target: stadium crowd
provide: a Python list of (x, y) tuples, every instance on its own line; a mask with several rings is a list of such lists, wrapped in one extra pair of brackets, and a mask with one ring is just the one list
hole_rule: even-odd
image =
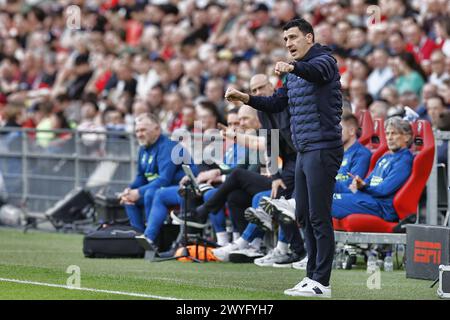
[[(201, 121), (203, 130), (221, 128), (226, 138), (229, 133), (222, 124), (243, 129), (282, 128), (283, 119), (265, 120), (253, 110), (238, 111), (244, 106), (224, 100), (225, 90), (229, 87), (260, 96), (261, 87), (269, 85), (269, 93), (283, 84), (283, 79), (274, 73), (276, 62), (291, 60), (280, 35), (284, 23), (301, 16), (314, 26), (315, 42), (330, 47), (337, 62), (341, 79), (344, 113), (359, 116), (361, 111), (368, 110), (374, 118), (404, 117), (406, 105), (412, 110), (414, 117), (429, 120), (435, 129), (450, 131), (450, 1), (442, 0), (316, 0), (291, 1), (185, 0), (176, 1), (126, 0), (28, 1), (0, 0), (0, 110), (2, 127), (37, 128), (36, 142), (43, 148), (53, 148), (71, 139), (70, 133), (39, 135), (39, 130), (66, 129), (97, 131), (134, 132), (135, 121), (142, 114), (151, 113), (150, 124), (158, 126), (163, 134), (172, 135), (178, 128), (194, 132), (194, 121)], [(244, 214), (252, 219), (257, 213), (261, 197), (279, 197), (277, 190), (288, 189), (284, 195), (290, 199), (292, 190), (280, 176), (262, 183), (263, 189), (249, 191), (241, 184), (248, 196), (242, 197), (219, 185), (234, 182), (233, 170), (248, 170), (228, 162), (229, 170), (209, 168), (200, 173), (201, 181), (214, 184), (218, 189), (205, 200), (206, 207), (219, 209), (218, 203), (227, 202), (230, 211), (240, 212), (234, 220), (234, 243), (220, 235), (219, 243), (226, 249), (217, 254), (225, 261), (232, 250), (260, 247), (261, 230), (248, 229), (247, 223), (241, 221)], [(293, 247), (298, 246), (300, 235), (283, 229), (282, 244), (277, 244), (278, 263), (282, 266), (288, 263), (304, 261), (306, 253), (301, 250), (286, 258), (288, 242)], [(281, 134), (286, 151), (283, 166), (287, 163), (294, 148), (288, 138)], [(224, 231), (222, 212), (211, 218), (218, 234)], [(101, 135), (84, 135), (84, 141), (88, 147), (101, 140)], [(438, 161), (447, 163), (447, 149), (444, 143), (438, 150)], [(79, 26), (73, 12), (64, 10), (70, 5), (76, 5), (80, 10)], [(394, 121), (393, 130), (408, 135), (404, 124)], [(158, 183), (151, 196), (162, 186), (176, 185), (181, 181), (179, 177), (162, 185)], [(181, 204), (181, 198), (173, 191), (170, 204)], [(146, 215), (153, 211), (151, 200), (141, 199), (140, 206), (149, 201)], [(354, 119), (346, 118), (354, 139)], [(153, 241), (157, 233), (147, 225), (147, 233)], [(133, 204), (124, 190), (123, 201), (129, 206)], [(359, 181), (355, 189), (363, 189), (365, 181)], [(144, 232), (146, 223), (139, 221), (139, 228)], [(197, 211), (205, 211), (204, 216), (211, 212), (201, 206)], [(159, 202), (157, 208), (170, 205)], [(156, 197), (160, 202), (167, 198)]]

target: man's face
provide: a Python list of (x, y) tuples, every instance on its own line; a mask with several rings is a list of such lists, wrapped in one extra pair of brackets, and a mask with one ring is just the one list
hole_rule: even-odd
[(238, 115), (240, 124), (240, 129), (244, 130), (244, 131), (253, 129), (257, 129), (259, 126), (259, 121), (257, 117), (257, 114), (251, 111), (250, 107), (249, 107), (244, 106), (239, 109), (239, 111)]
[(97, 113), (95, 107), (90, 103), (85, 103), (84, 105), (83, 103), (81, 110), (81, 114), (83, 119), (94, 119)]
[(417, 45), (420, 43), (421, 35), (420, 29), (415, 25), (409, 25), (406, 29), (405, 34), (407, 42), (409, 42), (415, 45)]
[(183, 124), (184, 124), (188, 127), (190, 127), (194, 125), (195, 117), (195, 109), (187, 107), (182, 109), (182, 118)]
[(304, 35), (297, 26), (284, 31), (284, 38), (286, 47), (289, 51), (294, 60), (299, 60), (303, 58), (306, 54), (313, 43), (313, 38), (311, 34)]
[(383, 68), (387, 66), (387, 55), (382, 51), (379, 50), (375, 51), (373, 56), (374, 60), (374, 63), (376, 68)]
[(223, 94), (223, 90), (220, 85), (214, 82), (209, 82), (206, 84), (205, 93), (207, 98), (215, 102), (222, 100)]
[(239, 118), (237, 113), (229, 113), (227, 117), (227, 126), (231, 129), (236, 130), (239, 128), (240, 124)]
[(406, 148), (410, 137), (407, 134), (401, 133), (396, 129), (392, 126), (388, 126), (385, 131), (389, 151), (395, 152), (403, 148)]
[(445, 57), (444, 55), (439, 53), (434, 53), (436, 54), (432, 54), (430, 59), (431, 67), (431, 71), (439, 75), (443, 73), (445, 70)]
[(159, 107), (161, 104), (163, 100), (163, 94), (160, 88), (153, 88), (148, 92), (147, 97), (147, 99), (146, 99), (149, 105), (155, 107)]
[(437, 88), (435, 85), (428, 83), (423, 86), (422, 96), (425, 101), (426, 101), (430, 98), (436, 95), (437, 93)]
[(203, 130), (207, 130), (216, 128), (217, 124), (217, 119), (211, 112), (211, 111), (200, 106), (196, 106), (197, 121), (201, 121)]
[(356, 97), (360, 97), (364, 96), (367, 92), (367, 89), (365, 84), (364, 83), (364, 82), (357, 80), (353, 80), (350, 85), (350, 95), (352, 98)]
[(431, 122), (433, 126), (436, 126), (439, 119), (440, 114), (445, 110), (445, 108), (440, 100), (441, 99), (431, 98), (427, 100), (427, 112), (430, 118)]
[(250, 85), (251, 94), (255, 96), (270, 96), (274, 93), (274, 89), (272, 85), (265, 76), (264, 78), (256, 78), (251, 80)]
[(135, 131), (136, 137), (140, 146), (145, 146), (147, 147), (153, 144), (159, 137), (161, 132), (160, 131), (160, 127), (156, 124), (146, 119), (137, 122), (135, 127)]
[(350, 141), (356, 134), (356, 132), (355, 128), (348, 123), (344, 121), (341, 121), (342, 133), (342, 141), (344, 144), (344, 145)]

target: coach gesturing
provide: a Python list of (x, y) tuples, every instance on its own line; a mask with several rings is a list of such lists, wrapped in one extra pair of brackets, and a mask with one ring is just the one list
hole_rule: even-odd
[(262, 111), (276, 113), (288, 107), (291, 115), (290, 122), (293, 141), (298, 153), (296, 164), (295, 179), (297, 218), (303, 217), (308, 255), (307, 276), (293, 288), (285, 290), (284, 294), (298, 296), (331, 297), (330, 279), (335, 245), (331, 214), (331, 207), (335, 177), (342, 161), (343, 153), (340, 124), (342, 109), (342, 99), (340, 85), (340, 77), (336, 62), (328, 48), (314, 43), (314, 32), (312, 26), (303, 19), (295, 19), (287, 23), (283, 28), (284, 39), (287, 48), (295, 61), (291, 63), (277, 62), (275, 69), (276, 74), (285, 75), (284, 86), (278, 89), (272, 97), (261, 97), (251, 96), (230, 87), (224, 96), (230, 101), (239, 100)]

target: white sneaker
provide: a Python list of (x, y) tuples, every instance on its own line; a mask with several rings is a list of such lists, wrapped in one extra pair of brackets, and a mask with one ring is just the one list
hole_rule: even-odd
[(238, 250), (235, 250), (229, 253), (229, 261), (235, 263), (249, 263), (253, 262), (257, 258), (261, 258), (264, 254), (258, 249), (254, 248), (250, 246), (250, 247)]
[(229, 261), (229, 256), (230, 252), (234, 251), (240, 248), (238, 246), (236, 243), (232, 242), (233, 243), (230, 243), (225, 246), (218, 248), (212, 250), (212, 254), (213, 253), (215, 257), (221, 261), (225, 262)]
[[(285, 290), (284, 294), (291, 296), (312, 297), (331, 298), (331, 286), (326, 287), (316, 281), (312, 280), (313, 279), (309, 279), (302, 283), (302, 281), (293, 288)], [(304, 281), (305, 279), (301, 280)]]
[(306, 257), (304, 258), (300, 261), (293, 263), (292, 266), (295, 269), (302, 270), (306, 270), (307, 268), (308, 256), (304, 256)]
[(304, 277), (299, 283), (292, 288), (284, 290), (284, 294), (288, 295), (292, 295), (292, 293), (303, 289), (306, 288), (309, 283), (309, 281), (313, 281), (307, 277)]
[(259, 207), (255, 209), (251, 207), (250, 207), (245, 210), (245, 218), (250, 222), (255, 224), (259, 226), (265, 231), (273, 231), (272, 216)]
[(274, 215), (278, 214), (280, 219), (285, 223), (291, 223), (296, 220), (295, 213), (295, 199), (286, 200), (283, 196), (279, 199), (273, 199), (268, 197), (264, 197), (261, 201), (261, 205), (264, 210), (270, 214)]
[(273, 266), (273, 264), (284, 259), (289, 255), (286, 253), (281, 252), (278, 248), (274, 248), (276, 249), (271, 250), (268, 254), (260, 258), (254, 260), (254, 263), (259, 266)]

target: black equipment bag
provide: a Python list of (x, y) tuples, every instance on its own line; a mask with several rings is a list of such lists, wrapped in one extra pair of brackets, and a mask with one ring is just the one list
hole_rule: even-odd
[(123, 225), (110, 225), (99, 229), (85, 236), (83, 243), (83, 252), (85, 257), (92, 258), (140, 258), (144, 257), (145, 251), (136, 240), (134, 236), (142, 234), (133, 228), (134, 227)]

